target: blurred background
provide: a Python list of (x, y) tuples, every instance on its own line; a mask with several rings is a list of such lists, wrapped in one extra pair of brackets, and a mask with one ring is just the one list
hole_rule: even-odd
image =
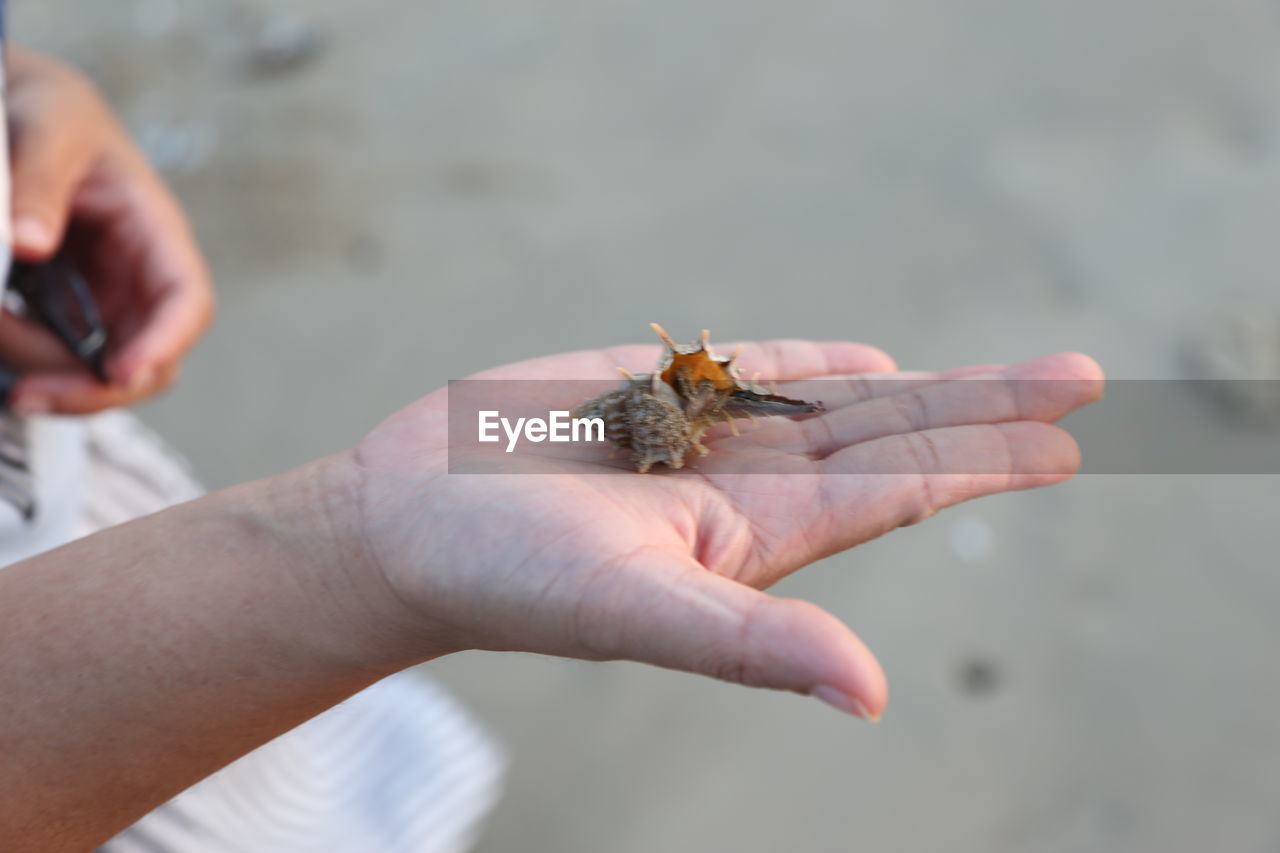
[[(654, 319), (683, 339), (708, 326), (717, 341), (775, 336), (867, 340), (913, 369), (1014, 361), (1065, 348), (1090, 352), (1114, 378), (1174, 379), (1193, 361), (1223, 376), (1280, 378), (1280, 4), (1258, 0), (791, 0), (297, 0), (13, 0), (12, 36), (75, 61), (96, 79), (186, 203), (220, 284), (221, 316), (175, 391), (142, 414), (187, 454), (211, 487), (274, 473), (348, 446), (401, 404), (481, 368), (556, 351), (647, 340)], [(852, 625), (884, 661), (893, 696), (882, 724), (866, 726), (797, 696), (757, 692), (637, 665), (579, 663), (516, 655), (463, 654), (429, 665), (507, 745), (513, 760), (506, 794), (477, 849), (539, 853), (825, 850), (1280, 850), (1279, 477), (1088, 475), (1062, 486), (971, 503), (810, 568), (777, 589), (822, 604)], [(1231, 441), (1227, 426), (1203, 440)]]

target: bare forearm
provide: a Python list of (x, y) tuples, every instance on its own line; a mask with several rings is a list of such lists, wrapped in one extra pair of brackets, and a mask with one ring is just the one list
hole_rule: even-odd
[(335, 535), (324, 507), (341, 499), (323, 461), (278, 478), (240, 486), (104, 532), (0, 571), (0, 803), (0, 834), (7, 850), (81, 850), (94, 846), (163, 801), (232, 760), (413, 660), (401, 651), (395, 619), (387, 620), (382, 594), (348, 569), (362, 559), (354, 540)]

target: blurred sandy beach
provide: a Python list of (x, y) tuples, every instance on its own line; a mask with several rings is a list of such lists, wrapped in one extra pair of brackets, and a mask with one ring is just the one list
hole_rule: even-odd
[[(686, 340), (707, 326), (717, 341), (779, 337), (862, 340), (888, 350), (906, 369), (1011, 362), (1062, 349), (1089, 352), (1115, 379), (1185, 378), (1189, 351), (1230, 374), (1280, 362), (1280, 286), (1280, 4), (1236, 0), (1033, 0), (798, 2), (517, 0), (234, 2), (230, 0), (13, 0), (10, 36), (77, 61), (103, 88), (187, 204), (220, 286), (220, 318), (174, 393), (142, 412), (215, 487), (270, 474), (347, 446), (401, 405), (472, 371), (544, 353), (649, 340), (650, 320)], [(883, 723), (868, 727), (796, 696), (757, 692), (645, 667), (469, 653), (429, 665), (510, 748), (508, 792), (479, 844), (481, 853), (650, 853), (654, 851), (1263, 851), (1280, 849), (1280, 573), (1280, 477), (1088, 474), (1060, 487), (972, 502), (804, 571), (776, 591), (813, 600), (845, 619), (884, 661), (893, 694)], [(1230, 412), (1205, 428), (1203, 441), (1231, 441)], [(1242, 344), (1237, 317), (1262, 318)]]

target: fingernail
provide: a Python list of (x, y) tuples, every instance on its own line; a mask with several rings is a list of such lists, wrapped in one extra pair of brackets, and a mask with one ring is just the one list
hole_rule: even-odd
[(24, 395), (13, 401), (11, 407), (14, 412), (20, 415), (31, 415), (51, 412), (53, 407), (50, 399), (37, 395)]
[(870, 722), (879, 722), (880, 715), (873, 715), (869, 710), (860, 700), (833, 687), (825, 685), (820, 685), (815, 687), (810, 691), (810, 695), (844, 712)]
[(31, 215), (21, 215), (13, 222), (13, 235), (15, 244), (36, 249), (44, 249), (51, 248), (53, 237), (50, 229), (43, 222)]

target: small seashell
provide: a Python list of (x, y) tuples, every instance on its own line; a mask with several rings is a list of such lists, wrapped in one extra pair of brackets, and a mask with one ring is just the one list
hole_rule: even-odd
[(624, 386), (582, 403), (571, 415), (575, 418), (603, 418), (605, 437), (619, 447), (631, 450), (631, 461), (642, 474), (659, 462), (678, 470), (690, 451), (709, 452), (699, 441), (713, 424), (746, 417), (804, 414), (823, 410), (822, 403), (788, 399), (760, 386), (742, 381), (733, 363), (735, 356), (718, 356), (712, 351), (706, 329), (697, 341), (687, 346), (677, 345), (656, 322), (651, 326), (667, 347), (653, 374), (626, 375)]

